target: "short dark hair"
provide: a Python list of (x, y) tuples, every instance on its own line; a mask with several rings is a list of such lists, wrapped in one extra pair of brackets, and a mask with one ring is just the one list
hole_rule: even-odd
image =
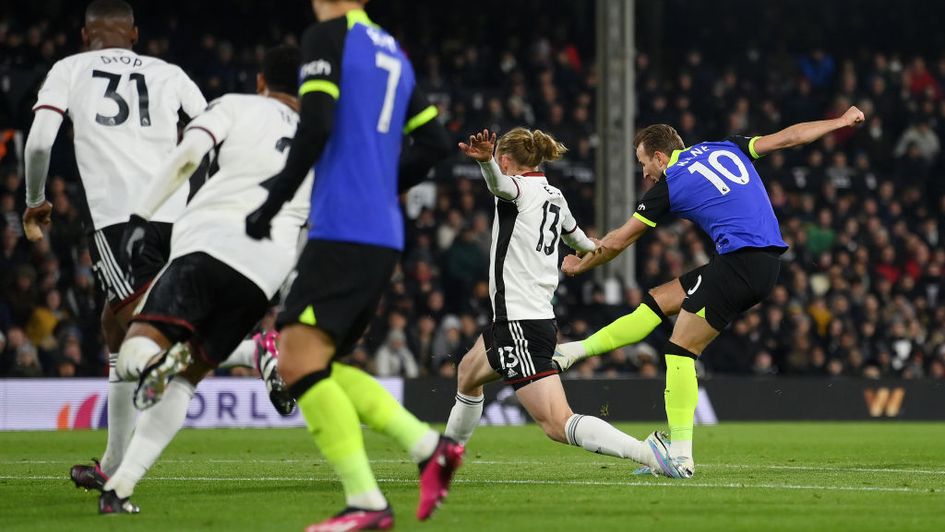
[(133, 7), (123, 0), (95, 0), (88, 5), (85, 14), (86, 19), (115, 17), (116, 18), (127, 18), (134, 19)]
[(666, 124), (655, 124), (646, 127), (636, 133), (633, 143), (635, 150), (641, 143), (644, 147), (644, 151), (648, 156), (652, 156), (657, 150), (667, 155), (671, 154), (675, 150), (683, 150), (685, 146), (678, 132), (672, 127)]
[(269, 49), (265, 52), (262, 63), (262, 74), (270, 91), (296, 94), (298, 85), (298, 75), (301, 58), (299, 49), (295, 46), (281, 45)]

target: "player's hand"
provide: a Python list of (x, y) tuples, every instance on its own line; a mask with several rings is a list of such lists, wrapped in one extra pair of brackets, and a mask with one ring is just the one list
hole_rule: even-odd
[(575, 276), (578, 272), (578, 267), (581, 261), (577, 256), (572, 254), (565, 256), (561, 268), (562, 272), (569, 276)]
[(278, 214), (279, 208), (273, 207), (268, 200), (261, 206), (246, 217), (246, 231), (247, 235), (256, 240), (261, 240), (265, 238), (271, 238), (271, 223), (274, 217)]
[(51, 224), (51, 220), (52, 204), (47, 201), (36, 207), (27, 208), (23, 216), (23, 223), (24, 233), (29, 240), (34, 242), (44, 239), (43, 229), (48, 228)]
[(496, 134), (491, 132), (487, 128), (481, 132), (470, 136), (468, 143), (460, 142), (458, 145), (461, 151), (466, 155), (480, 162), (488, 162), (493, 156), (493, 152), (496, 141)]
[(120, 263), (125, 265), (128, 270), (126, 273), (130, 279), (133, 270), (132, 265), (136, 259), (142, 253), (145, 243), (147, 221), (138, 215), (132, 214), (125, 228), (119, 248), (120, 259)]
[(843, 115), (841, 118), (846, 126), (853, 126), (861, 123), (865, 121), (865, 116), (863, 112), (855, 106), (851, 106)]

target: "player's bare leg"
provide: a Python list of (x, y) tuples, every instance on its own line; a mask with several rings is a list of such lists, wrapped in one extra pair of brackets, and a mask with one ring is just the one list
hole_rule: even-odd
[(523, 406), (550, 439), (562, 443), (581, 447), (590, 452), (631, 460), (648, 467), (653, 471), (659, 471), (657, 457), (648, 445), (622, 432), (603, 420), (593, 416), (575, 415), (569, 406), (559, 375), (552, 375), (525, 385), (516, 391), (516, 395)]
[(444, 434), (465, 446), (480, 421), (483, 409), (483, 385), (501, 378), (499, 374), (493, 370), (488, 360), (483, 338), (481, 335), (470, 350), (464, 355), (457, 369), (457, 390), (456, 401), (450, 413)]
[(558, 345), (554, 358), (561, 371), (565, 371), (582, 359), (603, 354), (624, 346), (636, 343), (644, 339), (669, 316), (677, 315), (687, 294), (678, 278), (649, 290), (640, 305), (631, 313), (621, 317), (601, 329), (583, 341), (576, 341)]

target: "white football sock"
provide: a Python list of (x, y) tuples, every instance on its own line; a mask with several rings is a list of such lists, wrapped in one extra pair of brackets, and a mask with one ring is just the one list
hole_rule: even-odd
[(346, 497), (346, 506), (369, 510), (382, 510), (388, 507), (388, 502), (378, 487), (372, 490), (361, 494)]
[(255, 342), (252, 340), (244, 340), (239, 345), (219, 366), (221, 368), (244, 367), (255, 368)]
[(456, 397), (456, 401), (450, 413), (444, 434), (449, 437), (464, 445), (468, 442), (480, 421), (483, 409), (484, 395), (474, 396), (467, 395), (457, 392)]
[(431, 429), (407, 451), (415, 462), (419, 464), (419, 463), (429, 458), (433, 453), (435, 451), (438, 444), (440, 435), (437, 431)]
[(101, 469), (110, 477), (119, 467), (131, 437), (137, 412), (133, 405), (133, 394), (137, 383), (121, 381), (118, 377), (115, 366), (118, 356), (117, 354), (109, 354), (109, 383), (107, 397), (107, 446), (101, 460)]
[(575, 341), (562, 344), (558, 344), (555, 349), (556, 353), (562, 355), (569, 360), (571, 364), (572, 364), (588, 356), (586, 350), (581, 341)]
[(137, 422), (134, 434), (119, 468), (105, 485), (105, 491), (114, 490), (120, 498), (126, 498), (132, 495), (136, 485), (157, 460), (182, 426), (186, 417), (188, 405), (195, 392), (194, 386), (184, 378), (174, 378), (169, 384), (161, 401), (141, 414)]
[(684, 457), (693, 458), (692, 449), (692, 440), (672, 440), (670, 447), (670, 453), (672, 457)]
[(646, 444), (622, 432), (603, 420), (595, 417), (574, 414), (566, 421), (565, 432), (568, 443), (572, 445), (579, 446), (590, 452), (622, 458), (628, 458), (642, 464), (647, 464), (648, 456), (650, 452)]
[(122, 343), (116, 367), (117, 374), (122, 380), (129, 381), (136, 381), (146, 367), (153, 356), (164, 350), (152, 339), (142, 336), (128, 338)]

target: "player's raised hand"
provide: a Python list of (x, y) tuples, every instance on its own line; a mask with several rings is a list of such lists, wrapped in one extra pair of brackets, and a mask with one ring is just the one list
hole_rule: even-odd
[(481, 132), (470, 136), (467, 143), (460, 142), (458, 145), (461, 151), (466, 155), (480, 162), (488, 162), (492, 157), (496, 139), (496, 134), (485, 129)]
[(844, 114), (841, 118), (847, 126), (853, 126), (861, 123), (865, 121), (865, 116), (863, 112), (855, 106), (851, 106)]
[(577, 255), (570, 254), (564, 257), (564, 259), (561, 268), (562, 272), (569, 276), (573, 276), (577, 274), (577, 269), (581, 261)]
[(35, 242), (43, 239), (43, 229), (49, 227), (51, 223), (52, 204), (47, 201), (35, 207), (27, 208), (23, 216), (23, 221), (24, 233), (29, 240)]

